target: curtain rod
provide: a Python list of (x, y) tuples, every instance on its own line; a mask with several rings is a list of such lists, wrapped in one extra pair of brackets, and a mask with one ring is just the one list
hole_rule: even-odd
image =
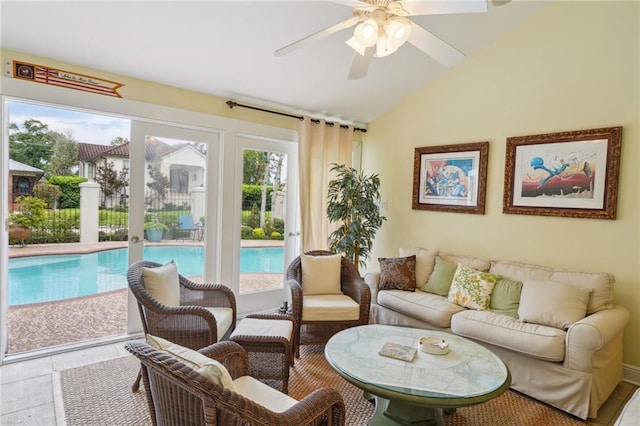
[[(254, 110), (268, 113), (278, 115), (294, 118), (299, 120), (303, 120), (305, 118), (303, 116), (285, 113), (262, 108), (243, 104), (238, 103), (230, 100), (225, 103), (229, 106), (230, 110), (235, 107), (240, 107)], [(364, 133), (368, 131), (363, 128), (354, 127), (354, 131), (358, 131)], [(311, 122), (320, 123), (320, 119), (311, 119)], [(330, 122), (326, 122), (326, 125), (332, 126), (337, 123)], [(339, 124), (341, 128), (348, 128), (348, 126), (343, 124)]]

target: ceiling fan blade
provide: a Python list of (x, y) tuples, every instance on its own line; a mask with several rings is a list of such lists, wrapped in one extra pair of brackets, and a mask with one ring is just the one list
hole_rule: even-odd
[(354, 56), (352, 64), (349, 72), (348, 79), (351, 80), (355, 80), (360, 79), (366, 76), (371, 59), (375, 51), (375, 46), (365, 48), (365, 54), (361, 56), (358, 52), (354, 52)]
[(408, 42), (443, 65), (447, 67), (452, 67), (462, 62), (465, 58), (464, 54), (413, 22), (411, 20), (411, 33)]
[(275, 56), (282, 56), (309, 43), (355, 25), (363, 19), (358, 16), (354, 16), (339, 23), (324, 29), (308, 36), (292, 43), (275, 51)]
[(409, 14), (410, 16), (427, 15), (452, 14), (467, 13), (480, 13), (488, 11), (487, 0), (466, 0), (462, 1), (458, 0), (441, 1), (423, 1), (405, 0), (403, 1), (398, 1)]

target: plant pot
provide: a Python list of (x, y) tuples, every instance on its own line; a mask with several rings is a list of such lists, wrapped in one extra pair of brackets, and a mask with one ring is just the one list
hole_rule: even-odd
[(147, 229), (146, 232), (147, 241), (152, 242), (160, 242), (162, 238), (163, 234), (163, 229)]

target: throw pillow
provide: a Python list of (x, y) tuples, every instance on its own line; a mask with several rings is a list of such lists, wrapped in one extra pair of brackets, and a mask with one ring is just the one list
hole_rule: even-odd
[(435, 266), (426, 284), (423, 288), (424, 291), (443, 296), (447, 298), (453, 277), (456, 271), (458, 265), (454, 263), (448, 262), (437, 256), (435, 259)]
[(550, 281), (523, 280), (523, 285), (518, 313), (520, 321), (545, 325), (561, 329), (566, 329), (575, 322), (585, 317), (590, 294), (592, 289), (574, 286), (573, 285)]
[(413, 249), (407, 249), (399, 248), (399, 257), (407, 257), (412, 255), (416, 255), (416, 287), (422, 289), (425, 287), (429, 277), (433, 271), (435, 265), (435, 261), (438, 251), (430, 249), (416, 247)]
[(227, 369), (218, 361), (208, 357), (201, 353), (196, 351), (176, 344), (164, 339), (151, 335), (146, 335), (147, 344), (157, 349), (165, 352), (170, 356), (191, 368), (214, 383), (232, 390), (234, 389), (233, 381)]
[(301, 254), (302, 285), (303, 295), (316, 295), (341, 294), (341, 282), (340, 278), (341, 270), (341, 254), (330, 255), (310, 256), (312, 255)]
[(380, 275), (379, 290), (383, 290), (396, 289), (408, 291), (415, 291), (416, 285), (416, 256), (412, 255), (407, 257), (389, 258), (378, 258), (380, 269)]
[(491, 273), (478, 271), (468, 267), (459, 264), (454, 275), (448, 295), (448, 301), (467, 308), (478, 310), (489, 310), (491, 294), (496, 283), (502, 277)]
[(143, 283), (146, 289), (153, 298), (162, 304), (170, 306), (180, 306), (180, 288), (177, 267), (173, 260), (162, 266), (152, 268), (144, 267), (141, 268)]
[(502, 278), (498, 281), (494, 287), (491, 295), (490, 304), (490, 310), (496, 313), (518, 318), (518, 309), (520, 301), (522, 286), (523, 286), (522, 282)]

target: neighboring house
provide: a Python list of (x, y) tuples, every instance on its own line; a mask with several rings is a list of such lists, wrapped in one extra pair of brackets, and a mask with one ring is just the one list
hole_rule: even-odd
[(14, 211), (16, 207), (16, 199), (21, 196), (28, 196), (32, 194), (33, 188), (44, 175), (44, 171), (39, 169), (10, 159), (9, 162), (9, 211)]
[[(180, 194), (187, 195), (193, 188), (203, 186), (206, 161), (206, 156), (196, 149), (192, 144), (184, 143), (173, 145), (153, 137), (148, 137), (145, 142), (145, 158), (146, 164), (159, 168), (162, 174), (168, 178), (170, 182), (168, 198)], [(94, 182), (98, 167), (105, 165), (113, 164), (113, 169), (118, 173), (125, 168), (129, 170), (129, 143), (116, 146), (101, 145), (95, 144), (79, 143), (78, 147), (80, 167), (79, 174)], [(145, 181), (150, 182), (149, 170), (145, 168)], [(127, 187), (122, 195), (124, 200), (129, 194)]]

